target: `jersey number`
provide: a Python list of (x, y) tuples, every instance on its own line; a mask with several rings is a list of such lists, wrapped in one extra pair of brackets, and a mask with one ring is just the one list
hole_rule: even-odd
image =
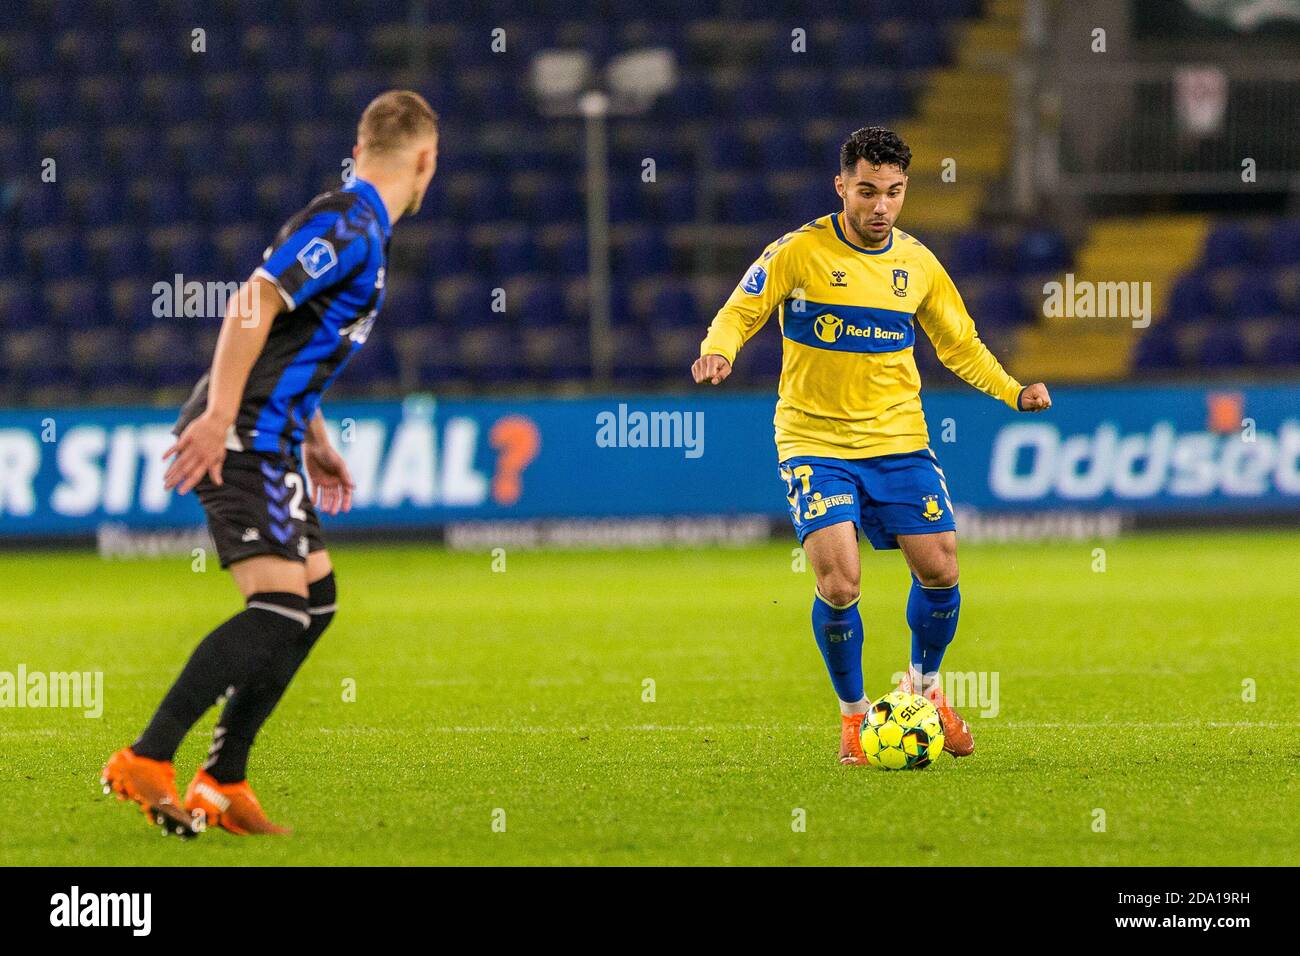
[(808, 494), (810, 491), (810, 478), (813, 473), (813, 467), (806, 464), (795, 467), (790, 475), (787, 479), (788, 495), (792, 497), (795, 493), (794, 488), (794, 479), (800, 480), (802, 494)]
[(285, 484), (293, 493), (289, 507), (289, 515), (296, 520), (305, 520), (307, 516), (300, 506), (305, 492), (303, 479), (300, 474), (290, 471), (285, 474)]

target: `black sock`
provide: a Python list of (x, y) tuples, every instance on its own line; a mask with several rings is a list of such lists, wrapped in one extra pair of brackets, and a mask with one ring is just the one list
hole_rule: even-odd
[(302, 634), (308, 619), (306, 598), (291, 593), (265, 592), (249, 596), (245, 609), (225, 622), (206, 636), (193, 653), (142, 735), (131, 747), (135, 754), (157, 760), (171, 760), (185, 735), (202, 714), (229, 688), (243, 686), (273, 661), (281, 650)]
[(284, 648), (262, 673), (259, 679), (239, 688), (228, 700), (215, 730), (209, 756), (204, 766), (220, 784), (236, 783), (246, 778), (249, 752), (258, 732), (272, 713), (313, 646), (332, 620), (336, 603), (336, 583), (332, 572), (309, 586), (308, 607), (311, 618), (311, 625)]

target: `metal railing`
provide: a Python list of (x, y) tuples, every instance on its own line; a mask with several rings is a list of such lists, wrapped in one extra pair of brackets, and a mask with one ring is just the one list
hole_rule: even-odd
[(1257, 191), (1300, 192), (1300, 61), (1124, 64), (1082, 69), (1075, 64), (1051, 77), (1039, 100), (1040, 140), (1049, 161), (1039, 163), (1039, 188), (1067, 194), (1181, 193)]

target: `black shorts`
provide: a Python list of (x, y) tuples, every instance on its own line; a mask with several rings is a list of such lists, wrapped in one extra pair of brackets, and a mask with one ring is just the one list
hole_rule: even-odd
[(249, 557), (269, 554), (304, 563), (309, 553), (325, 549), (320, 527), (298, 459), (287, 455), (271, 452), (228, 451), (222, 469), (223, 485), (217, 486), (206, 476), (195, 488), (204, 509), (222, 568)]

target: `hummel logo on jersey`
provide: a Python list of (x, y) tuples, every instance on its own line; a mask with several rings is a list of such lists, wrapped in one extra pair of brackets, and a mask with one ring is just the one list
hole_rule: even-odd
[(353, 342), (362, 343), (366, 341), (376, 319), (377, 311), (372, 311), (366, 316), (341, 328), (339, 333), (341, 337), (349, 337)]
[(250, 527), (245, 530), (241, 539), (242, 542), (250, 542), (260, 540), (260, 532), (255, 528)]
[(832, 270), (830, 274), (831, 276), (831, 280), (830, 285), (836, 287), (847, 287), (847, 282), (845, 281), (846, 273), (845, 271), (837, 270)]
[(333, 245), (323, 238), (316, 237), (299, 252), (297, 258), (310, 278), (318, 278), (337, 264), (337, 258)]

